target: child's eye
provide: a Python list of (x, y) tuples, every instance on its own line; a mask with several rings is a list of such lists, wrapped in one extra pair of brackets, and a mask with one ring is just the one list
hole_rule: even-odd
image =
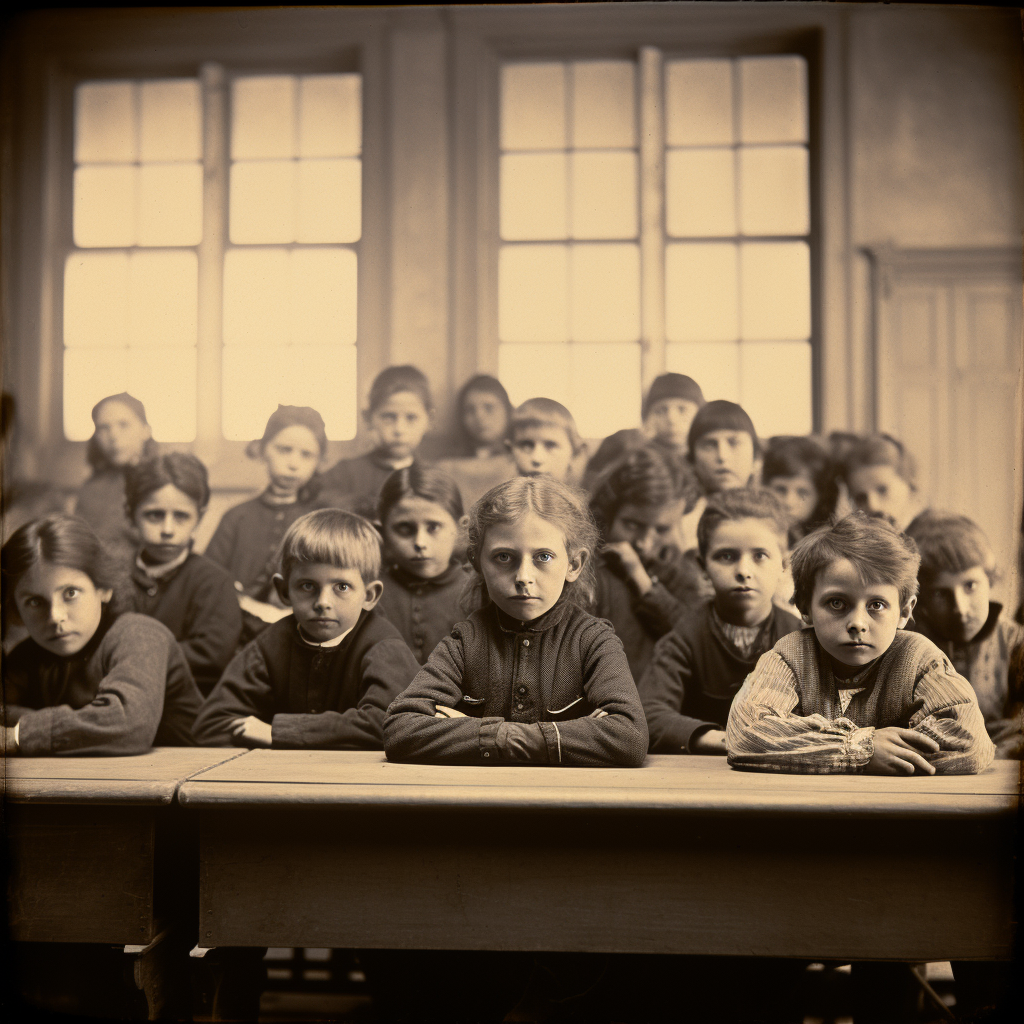
[(505, 564), (511, 561), (511, 557), (508, 553), (504, 552), (499, 552), (493, 556), (495, 561), (502, 564)]
[(762, 562), (766, 560), (770, 557), (768, 552), (764, 551), (758, 551), (753, 554), (754, 561)]
[(540, 552), (535, 555), (535, 559), (541, 562), (546, 563), (554, 560), (555, 556), (549, 552)]
[(335, 584), (335, 590), (339, 593), (344, 593), (352, 589), (351, 585), (342, 581), (341, 583)]
[(832, 598), (827, 603), (827, 607), (835, 611), (842, 611), (845, 607), (845, 601), (839, 598)]
[(879, 600), (874, 600), (868, 603), (869, 610), (876, 611), (880, 611), (885, 610), (887, 606), (886, 602)]
[(977, 581), (967, 581), (963, 586), (964, 591), (969, 594), (974, 592), (977, 588), (978, 584)]
[(405, 523), (400, 523), (392, 526), (392, 531), (398, 536), (402, 538), (407, 538), (412, 537), (415, 533), (415, 528), (411, 524)]
[(736, 560), (736, 552), (726, 550), (717, 552), (713, 556), (713, 560), (725, 563), (729, 563)]
[(190, 518), (190, 514), (183, 512), (175, 513), (175, 521), (180, 524), (187, 522)]
[(63, 593), (64, 600), (74, 600), (82, 593), (81, 589), (76, 587), (66, 587)]

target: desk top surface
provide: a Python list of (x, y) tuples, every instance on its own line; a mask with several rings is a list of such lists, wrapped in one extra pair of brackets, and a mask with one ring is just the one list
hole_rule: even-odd
[(4, 760), (3, 790), (6, 799), (21, 803), (80, 803), (171, 804), (180, 785), (188, 778), (203, 770), (222, 764), (245, 753), (237, 748), (205, 748), (163, 747), (136, 756), (92, 757), (17, 757)]
[(675, 810), (683, 812), (816, 813), (840, 809), (859, 814), (949, 816), (1003, 814), (1017, 810), (1021, 783), (1021, 763), (1002, 760), (977, 776), (886, 777), (862, 775), (805, 775), (743, 772), (731, 769), (723, 757), (655, 755), (639, 769), (565, 768), (534, 766), (449, 766), (388, 763), (380, 752), (255, 750), (193, 776), (179, 790), (179, 800), (185, 805), (356, 805), (386, 807), (446, 807), (569, 810), (603, 808), (611, 810)]

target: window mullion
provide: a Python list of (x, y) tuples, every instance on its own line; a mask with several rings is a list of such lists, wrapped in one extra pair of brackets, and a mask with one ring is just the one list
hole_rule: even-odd
[(665, 243), (664, 218), (665, 142), (663, 99), (663, 55), (659, 48), (647, 46), (639, 49), (638, 78), (640, 191), (641, 327), (641, 374), (643, 390), (647, 391), (655, 377), (665, 371)]

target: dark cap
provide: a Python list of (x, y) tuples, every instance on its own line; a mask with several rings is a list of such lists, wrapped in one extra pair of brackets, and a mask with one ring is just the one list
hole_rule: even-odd
[(269, 418), (262, 439), (249, 443), (245, 452), (252, 458), (258, 458), (262, 452), (265, 445), (275, 436), (283, 430), (291, 426), (299, 425), (308, 428), (316, 439), (322, 456), (327, 448), (327, 442), (325, 424), (320, 414), (310, 407), (279, 405)]
[(691, 424), (688, 436), (688, 445), (691, 455), (696, 442), (703, 436), (716, 430), (729, 430), (747, 432), (752, 438), (755, 455), (760, 454), (760, 447), (756, 431), (750, 417), (740, 405), (724, 400), (714, 400), (698, 411)]
[(657, 402), (666, 399), (673, 398), (694, 402), (699, 407), (704, 407), (705, 401), (701, 388), (691, 377), (676, 373), (665, 373), (655, 378), (643, 402), (642, 409), (642, 419), (646, 419), (652, 406)]

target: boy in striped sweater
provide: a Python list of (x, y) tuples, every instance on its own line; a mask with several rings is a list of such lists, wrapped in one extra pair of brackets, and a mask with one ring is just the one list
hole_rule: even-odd
[(792, 554), (796, 604), (807, 627), (780, 640), (771, 651), (763, 655), (735, 698), (729, 714), (726, 741), (729, 763), (740, 768), (808, 773), (973, 774), (987, 767), (995, 755), (973, 689), (935, 644), (920, 634), (904, 630), (916, 602), (919, 556), (915, 543), (888, 520), (857, 511), (837, 523), (818, 529), (799, 542)]

